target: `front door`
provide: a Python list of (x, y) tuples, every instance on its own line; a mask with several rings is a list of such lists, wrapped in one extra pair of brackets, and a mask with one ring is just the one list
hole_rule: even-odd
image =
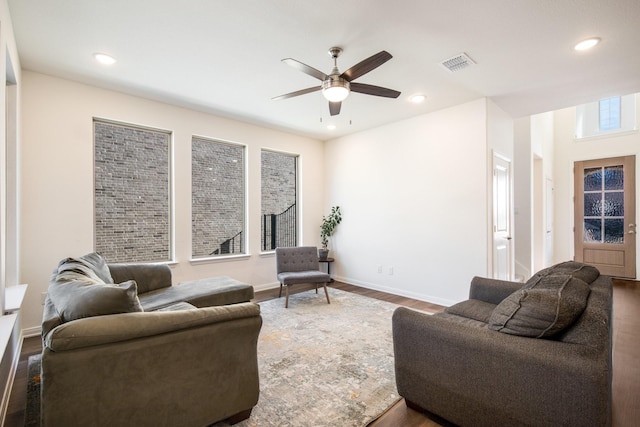
[(574, 236), (575, 260), (596, 266), (602, 274), (620, 277), (635, 278), (636, 241), (635, 196), (635, 155), (615, 158), (575, 162), (574, 169), (575, 200), (574, 217)]

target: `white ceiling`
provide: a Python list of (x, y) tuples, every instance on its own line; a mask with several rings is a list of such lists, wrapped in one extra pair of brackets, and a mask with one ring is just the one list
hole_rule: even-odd
[[(640, 0), (479, 0), (326, 0), (319, 2), (299, 0), (8, 0), (21, 62), (23, 68), (325, 140), (488, 96), (515, 118), (567, 107), (609, 96), (640, 92)], [(277, 102), (271, 97), (320, 84), (317, 80), (280, 62), (284, 58), (293, 58), (329, 74), (333, 65), (327, 50), (334, 45), (345, 49), (337, 62), (341, 71), (384, 49), (395, 57), (356, 81), (401, 90), (398, 100), (352, 93), (343, 104), (341, 115), (332, 118), (320, 91)], [(464, 51), (478, 64), (452, 74), (439, 63)], [(576, 42), (595, 35), (603, 41), (590, 52), (576, 53), (572, 48)], [(97, 65), (92, 56), (94, 52), (105, 52), (117, 58), (117, 64), (108, 67)], [(408, 102), (409, 95), (425, 93), (428, 101), (418, 106)], [(325, 125), (335, 122), (337, 129), (329, 132)]]

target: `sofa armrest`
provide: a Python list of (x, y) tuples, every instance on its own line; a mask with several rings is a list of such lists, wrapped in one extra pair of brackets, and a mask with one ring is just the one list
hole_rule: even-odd
[(242, 303), (233, 305), (210, 307), (188, 310), (125, 313), (105, 316), (99, 316), (80, 319), (65, 323), (55, 328), (45, 337), (44, 344), (49, 350), (57, 352), (126, 341), (162, 334), (245, 318), (260, 316), (260, 307), (253, 303)]
[(498, 304), (509, 295), (518, 290), (524, 285), (523, 283), (486, 278), (475, 276), (471, 281), (469, 297), (471, 299), (475, 299), (494, 304)]
[(135, 280), (137, 284), (139, 294), (162, 288), (168, 287), (172, 285), (172, 274), (168, 265), (164, 264), (109, 264), (108, 266), (112, 277), (115, 283), (122, 283), (131, 280)]
[[(606, 355), (591, 347), (564, 343), (557, 341), (514, 336), (472, 326), (446, 316), (431, 316), (405, 308), (399, 308), (392, 315), (396, 381), (399, 394), (408, 400), (456, 424), (463, 425), (523, 425), (533, 421), (540, 426), (585, 425), (585, 419), (592, 425), (610, 425), (611, 403), (610, 375), (611, 369)], [(477, 414), (488, 414), (485, 419)]]

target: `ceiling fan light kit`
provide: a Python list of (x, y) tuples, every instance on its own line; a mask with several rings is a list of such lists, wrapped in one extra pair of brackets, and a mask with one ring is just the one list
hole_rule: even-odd
[(322, 82), (322, 92), (324, 97), (330, 102), (340, 102), (346, 99), (350, 92), (350, 83), (347, 81), (338, 77), (334, 79), (332, 75), (331, 78)]
[(327, 75), (316, 69), (291, 58), (282, 59), (282, 62), (323, 82), (319, 86), (308, 88), (275, 97), (274, 100), (286, 99), (321, 90), (324, 96), (329, 102), (330, 116), (339, 115), (341, 108), (341, 104), (349, 95), (351, 91), (369, 95), (391, 98), (396, 98), (400, 95), (399, 91), (372, 85), (354, 82), (352, 81), (373, 70), (391, 59), (392, 55), (384, 50), (368, 58), (353, 66), (341, 74), (337, 66), (337, 59), (342, 52), (340, 47), (332, 47), (328, 52), (334, 61), (334, 65), (331, 74)]

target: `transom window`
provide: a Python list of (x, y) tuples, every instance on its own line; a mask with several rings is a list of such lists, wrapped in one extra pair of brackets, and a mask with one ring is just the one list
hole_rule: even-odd
[(600, 131), (608, 131), (621, 128), (621, 99), (618, 95), (617, 97), (603, 99), (599, 101), (599, 127)]
[(636, 94), (610, 97), (598, 101), (580, 105), (576, 107), (576, 124), (575, 135), (577, 139), (596, 137), (610, 137), (620, 133), (635, 131), (637, 130), (636, 119)]

